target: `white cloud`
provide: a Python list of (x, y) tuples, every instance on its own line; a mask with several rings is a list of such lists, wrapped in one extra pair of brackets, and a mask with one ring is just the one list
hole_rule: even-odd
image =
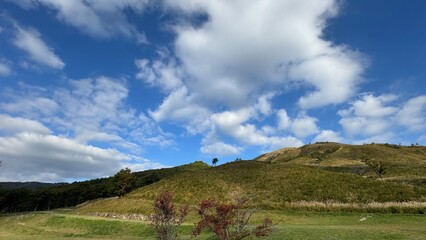
[(184, 83), (190, 93), (205, 102), (213, 102), (233, 108), (244, 107), (257, 101), (259, 96), (274, 89), (283, 88), (292, 81), (302, 81), (310, 86), (314, 86), (317, 90), (301, 98), (299, 102), (302, 108), (308, 108), (343, 102), (355, 92), (364, 68), (364, 60), (346, 47), (334, 45), (322, 38), (322, 33), (326, 25), (326, 21), (337, 13), (338, 7), (337, 1), (325, 0), (312, 2), (295, 0), (283, 1), (252, 1), (248, 3), (243, 1), (205, 1), (190, 0), (186, 1), (165, 1), (169, 7), (183, 10), (185, 14), (204, 13), (208, 16), (208, 20), (200, 26), (193, 27), (190, 22), (173, 26), (177, 34), (175, 49), (178, 57), (182, 62), (182, 68), (189, 77)]
[(291, 125), (291, 120), (288, 115), (285, 109), (281, 109), (277, 112), (278, 122), (278, 128), (279, 130), (283, 130), (288, 129)]
[(315, 118), (306, 115), (306, 113), (301, 112), (297, 118), (291, 119), (288, 115), (285, 109), (281, 109), (277, 111), (277, 129), (280, 130), (291, 131), (296, 137), (300, 138), (304, 138), (311, 135), (315, 134), (319, 132), (319, 128), (316, 123), (318, 120)]
[[(301, 108), (312, 108), (332, 104), (342, 103), (355, 93), (357, 84), (361, 81), (361, 76), (363, 69), (362, 60), (355, 54), (343, 48), (341, 49), (337, 48), (332, 50), (328, 53), (306, 60), (295, 66), (290, 69), (290, 77), (293, 79), (303, 80), (316, 87), (317, 90), (306, 95), (299, 99), (299, 104)], [(332, 52), (336, 50), (336, 54)]]
[(213, 125), (213, 129), (225, 135), (233, 138), (243, 144), (253, 146), (261, 146), (268, 149), (274, 149), (286, 146), (298, 146), (303, 145), (301, 141), (291, 136), (285, 136), (285, 137), (277, 135), (275, 130), (268, 127), (258, 129), (255, 124), (247, 123), (256, 116), (256, 107), (251, 108), (245, 108), (235, 111), (227, 111), (213, 114), (211, 117), (211, 122)]
[(45, 42), (41, 38), (40, 33), (35, 30), (30, 28), (26, 29), (15, 24), (16, 30), (16, 35), (13, 40), (13, 44), (17, 47), (28, 53), (32, 60), (38, 63), (52, 68), (61, 69), (65, 66), (65, 63), (54, 53), (52, 48), (48, 47)]
[(126, 161), (131, 160), (129, 157), (113, 149), (102, 149), (90, 146), (83, 145), (72, 140), (50, 135), (42, 135), (31, 133), (22, 133), (15, 136), (7, 137), (0, 137), (0, 157), (3, 161), (0, 177), (1, 181), (18, 181), (23, 180), (27, 181), (31, 180), (38, 181), (62, 181), (72, 178), (91, 178), (107, 176), (112, 174), (120, 168), (120, 161)]
[(411, 131), (426, 131), (426, 96), (424, 95), (413, 98), (406, 102), (402, 108), (397, 115), (397, 119), (398, 123), (406, 127)]
[[(109, 176), (125, 166), (135, 170), (164, 167), (164, 165), (138, 157), (144, 146), (170, 147), (174, 145), (173, 136), (164, 132), (153, 120), (142, 113), (138, 113), (127, 106), (125, 100), (129, 92), (123, 81), (104, 77), (100, 77), (92, 79), (70, 80), (67, 87), (56, 89), (47, 89), (18, 83), (19, 88), (12, 90), (5, 89), (2, 93), (2, 103), (0, 107), (2, 111), (13, 113), (16, 117), (0, 113), (0, 159), (4, 162), (0, 171), (0, 181), (66, 181)], [(102, 148), (91, 146), (91, 143), (101, 144)]]
[(291, 126), (291, 130), (295, 135), (296, 137), (301, 138), (317, 133), (319, 130), (317, 125), (316, 124), (317, 119), (312, 117), (306, 116), (302, 116), (293, 120)]
[(385, 105), (392, 103), (397, 97), (393, 95), (382, 95), (377, 97), (370, 94), (366, 94), (359, 99), (352, 102), (350, 107), (347, 109), (341, 110), (337, 113), (343, 118), (339, 122), (347, 134), (351, 136), (359, 135), (368, 137), (381, 135), (387, 131), (393, 125), (394, 117), (399, 108)]
[(207, 108), (200, 105), (195, 101), (193, 97), (189, 96), (186, 87), (182, 87), (173, 91), (162, 103), (156, 110), (150, 111), (150, 115), (157, 121), (162, 121), (169, 120), (180, 123), (184, 123), (189, 131), (193, 133), (198, 133), (201, 131), (205, 130), (205, 121), (207, 121), (210, 114), (210, 112)]
[(344, 118), (339, 121), (339, 122), (347, 133), (352, 136), (357, 135), (369, 136), (376, 135), (380, 134), (384, 132), (392, 126), (391, 122), (387, 122), (385, 121), (387, 120), (383, 119), (361, 117), (353, 117), (349, 118)]
[(0, 61), (0, 77), (5, 77), (9, 76), (12, 72), (12, 70), (9, 64), (5, 63)]
[[(157, 121), (165, 121), (170, 120), (181, 124), (192, 133), (208, 134), (215, 133), (219, 138), (223, 136), (230, 137), (239, 144), (261, 146), (268, 149), (273, 146), (294, 145), (302, 145), (300, 139), (320, 132), (316, 119), (303, 114), (294, 119), (290, 119), (285, 110), (278, 111), (278, 127), (259, 126), (260, 122), (271, 116), (275, 111), (271, 103), (274, 97), (281, 97), (293, 89), (288, 86), (298, 86), (302, 93), (299, 97), (299, 108), (305, 109), (344, 102), (356, 92), (358, 84), (362, 81), (362, 75), (366, 66), (366, 61), (361, 54), (353, 51), (347, 46), (337, 45), (322, 37), (327, 21), (338, 13), (339, 3), (333, 0), (307, 1), (291, 0), (249, 1), (230, 1), (222, 0), (212, 1), (186, 0), (184, 1), (165, 1), (166, 10), (176, 10), (178, 20), (171, 27), (176, 35), (173, 51), (159, 51), (159, 58), (153, 60), (143, 59), (135, 61), (139, 69), (138, 77), (150, 85), (160, 87), (167, 95), (162, 104), (149, 114)], [(205, 22), (194, 24), (188, 15), (205, 14)], [(221, 145), (225, 143), (219, 139), (203, 146), (214, 144)]]
[(314, 139), (313, 141), (316, 142), (341, 142), (342, 140), (342, 139), (339, 135), (339, 133), (331, 130), (322, 130)]
[(88, 145), (82, 144), (74, 140), (52, 135), (41, 134), (26, 132), (12, 136), (4, 137), (0, 137), (0, 158), (2, 161), (2, 167), (0, 170), (0, 181), (40, 181), (47, 182), (72, 181), (76, 179), (83, 179), (104, 177), (112, 175), (120, 169), (128, 167), (134, 171), (140, 171), (155, 168), (161, 168), (166, 166), (135, 156), (126, 154), (113, 149), (104, 149)]
[(23, 118), (17, 117), (12, 117), (8, 115), (2, 114), (0, 114), (0, 132), (12, 133), (31, 132), (41, 134), (49, 134), (50, 130), (45, 126), (39, 122)]
[(339, 114), (343, 116), (353, 114), (360, 117), (383, 117), (391, 115), (398, 111), (397, 107), (384, 106), (387, 104), (392, 102), (397, 99), (397, 95), (382, 95), (377, 97), (370, 94), (366, 94), (362, 98), (351, 103), (352, 106), (347, 110), (339, 111)]
[(91, 142), (101, 142), (128, 151), (138, 153), (142, 150), (142, 146), (151, 146), (168, 147), (174, 145), (173, 136), (164, 132), (151, 118), (127, 106), (128, 90), (123, 80), (101, 76), (101, 77), (76, 80), (69, 80), (67, 88), (47, 89), (21, 84), (19, 89), (10, 92), (6, 91), (2, 94), (9, 99), (0, 103), (0, 109), (13, 115), (31, 119), (35, 119), (49, 126), (57, 132), (71, 137), (83, 144)]
[(346, 134), (353, 138), (357, 139), (362, 138), (362, 140), (355, 140), (356, 143), (363, 142), (391, 142), (396, 140), (395, 136), (402, 138), (406, 131), (420, 135), (426, 131), (426, 96), (420, 96), (412, 98), (405, 102), (396, 102), (399, 96), (393, 95), (385, 95), (375, 96), (371, 94), (365, 94), (358, 99), (350, 103), (350, 107), (346, 109), (342, 109), (337, 113), (342, 117), (339, 122), (342, 126)]
[(169, 92), (178, 88), (182, 85), (181, 79), (183, 78), (183, 73), (174, 60), (165, 60), (169, 62), (164, 63), (161, 61), (157, 60), (151, 63), (148, 59), (140, 59), (135, 61), (137, 68), (138, 66), (139, 71), (135, 77), (144, 81), (150, 85), (159, 87), (165, 91)]
[(147, 41), (145, 34), (138, 31), (137, 27), (129, 23), (124, 12), (130, 9), (137, 13), (141, 13), (147, 6), (150, 0), (124, 0), (116, 1), (94, 0), (17, 0), (13, 2), (28, 10), (30, 10), (39, 6), (44, 6), (56, 11), (58, 19), (78, 29), (84, 33), (96, 38), (109, 38), (118, 35), (123, 36), (128, 38), (132, 38), (141, 43), (146, 43)]
[(237, 155), (241, 153), (243, 149), (241, 147), (237, 147), (220, 141), (209, 144), (201, 146), (200, 152), (207, 155), (214, 156), (220, 156)]
[(7, 112), (21, 114), (27, 118), (31, 118), (40, 117), (53, 114), (57, 111), (59, 106), (54, 100), (40, 96), (14, 95), (11, 102), (4, 102), (0, 103), (0, 109), (1, 109)]
[(266, 116), (270, 115), (273, 111), (272, 107), (270, 102), (273, 97), (276, 94), (272, 93), (269, 93), (269, 94), (261, 96), (258, 98), (257, 103), (254, 107), (259, 113)]

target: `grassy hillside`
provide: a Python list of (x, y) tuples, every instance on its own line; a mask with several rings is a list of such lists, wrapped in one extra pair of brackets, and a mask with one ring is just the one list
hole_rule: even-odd
[[(338, 203), (342, 206), (351, 206), (371, 203), (404, 202), (414, 201), (418, 202), (416, 211), (425, 212), (426, 188), (424, 183), (426, 154), (424, 147), (402, 147), (391, 145), (376, 145), (354, 146), (330, 143), (308, 145), (300, 148), (284, 149), (261, 156), (251, 161), (240, 161), (228, 163), (214, 168), (207, 168), (188, 172), (184, 172), (165, 178), (158, 182), (138, 189), (121, 198), (101, 200), (81, 206), (77, 211), (86, 212), (94, 211), (135, 212), (148, 213), (152, 201), (159, 192), (166, 190), (175, 192), (176, 201), (182, 203), (196, 204), (207, 198), (215, 198), (227, 201), (231, 200), (235, 194), (247, 195), (253, 198), (253, 202), (256, 207), (264, 209), (289, 209), (296, 203)], [(360, 160), (366, 157), (373, 160), (379, 160), (386, 164), (388, 170), (383, 179), (378, 179), (370, 169), (362, 176), (354, 171), (355, 167), (368, 167)], [(321, 160), (318, 164), (317, 153), (322, 154)]]
[[(64, 185), (39, 188), (33, 190), (25, 188), (13, 189), (0, 189), (0, 212), (17, 212), (24, 211), (45, 210), (57, 208), (74, 206), (90, 200), (118, 196), (116, 191), (117, 187), (113, 177), (96, 179), (80, 182), (76, 182)], [(136, 178), (135, 188), (149, 185), (162, 179), (168, 177), (181, 173), (190, 172), (210, 167), (202, 162), (195, 162), (193, 163), (172, 168), (157, 169), (133, 173)]]
[[(372, 161), (382, 162), (386, 167), (386, 172), (383, 180), (421, 186), (426, 186), (426, 147), (420, 146), (402, 146), (390, 144), (378, 144), (352, 145), (333, 143), (316, 143), (297, 148), (287, 148), (283, 149), (259, 156), (256, 160), (265, 162), (287, 164), (293, 164), (311, 166), (326, 170), (356, 174), (358, 170), (363, 169), (367, 172), (363, 176), (375, 177), (375, 174), (362, 160), (366, 158)], [(317, 158), (320, 156), (321, 160)]]

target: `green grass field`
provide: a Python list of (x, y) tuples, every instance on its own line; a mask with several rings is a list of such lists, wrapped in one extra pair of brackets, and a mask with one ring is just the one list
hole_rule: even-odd
[[(389, 239), (425, 239), (426, 233), (426, 216), (422, 215), (390, 214), (337, 213), (292, 213), (276, 211), (265, 211), (254, 217), (254, 221), (266, 215), (271, 216), (278, 224), (274, 226), (273, 231), (268, 239)], [(129, 220), (120, 220), (79, 215), (60, 210), (52, 212), (40, 212), (27, 214), (7, 215), (0, 216), (0, 239), (76, 239), (155, 239), (155, 235), (148, 222)], [(182, 239), (191, 239), (190, 233), (195, 219), (191, 218), (180, 229)], [(211, 233), (206, 233), (194, 239), (216, 239)]]

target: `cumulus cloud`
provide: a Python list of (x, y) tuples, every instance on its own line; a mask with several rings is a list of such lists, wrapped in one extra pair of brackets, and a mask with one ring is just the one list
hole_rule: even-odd
[[(218, 138), (222, 136), (229, 137), (242, 145), (261, 146), (267, 148), (272, 146), (301, 145), (301, 139), (321, 133), (321, 129), (317, 125), (317, 119), (304, 114), (305, 109), (342, 103), (354, 95), (361, 81), (367, 60), (361, 54), (352, 50), (347, 46), (338, 45), (324, 38), (324, 31), (328, 20), (339, 12), (339, 2), (333, 0), (307, 1), (291, 0), (253, 1), (249, 2), (220, 0), (214, 1), (184, 0), (186, 1), (163, 1), (167, 10), (175, 10), (177, 21), (170, 26), (176, 36), (171, 51), (160, 49), (157, 59), (140, 59), (135, 62), (139, 70), (137, 77), (149, 85), (159, 87), (166, 95), (164, 100), (158, 108), (150, 112), (150, 116), (157, 121), (172, 121), (182, 125), (193, 133), (209, 134), (214, 131)], [(298, 98), (298, 107), (301, 114), (292, 120), (284, 109), (278, 111), (278, 127), (259, 126), (259, 122), (271, 116), (276, 111), (271, 103), (275, 97), (282, 97), (295, 87), (302, 93)], [(208, 144), (202, 144), (204, 150), (206, 145), (224, 146), (224, 141), (218, 140)], [(193, 18), (188, 16), (203, 16), (203, 20), (192, 22)]]
[(342, 140), (342, 139), (339, 134), (340, 133), (330, 130), (322, 130), (314, 139), (313, 141), (316, 142), (341, 142)]
[(302, 116), (293, 120), (292, 124), (291, 125), (291, 130), (295, 135), (296, 137), (303, 138), (310, 135), (317, 133), (319, 130), (316, 124), (317, 119), (312, 117), (306, 116)]
[(289, 117), (285, 109), (281, 109), (276, 112), (277, 118), (277, 130), (283, 130), (290, 131), (297, 137), (302, 139), (308, 136), (314, 135), (319, 132), (319, 128), (317, 125), (317, 119), (309, 116), (302, 112), (297, 117), (293, 119)]
[(292, 122), (285, 109), (281, 109), (277, 112), (278, 124), (278, 128), (279, 130), (283, 130), (287, 129), (291, 126)]
[(344, 132), (354, 139), (356, 143), (365, 142), (385, 142), (395, 140), (395, 136), (402, 137), (405, 131), (414, 132), (420, 136), (426, 131), (426, 96), (420, 96), (412, 98), (405, 102), (396, 102), (399, 96), (386, 94), (378, 96), (370, 94), (365, 94), (358, 99), (351, 102), (349, 108), (340, 110), (338, 113), (342, 118), (339, 122), (343, 128)]
[(423, 96), (419, 96), (411, 99), (404, 105), (397, 115), (397, 119), (398, 123), (406, 127), (411, 131), (426, 131), (426, 97), (424, 94)]
[[(300, 107), (306, 109), (332, 104), (342, 103), (355, 93), (357, 84), (361, 81), (361, 76), (363, 69), (362, 61), (356, 54), (349, 51), (344, 48), (342, 49), (331, 49), (330, 52), (304, 61), (294, 67), (290, 68), (289, 72), (292, 79), (297, 79), (305, 81), (314, 86), (317, 90), (306, 95), (300, 98), (298, 103)], [(332, 52), (336, 50), (336, 54)]]
[(190, 0), (186, 1), (166, 1), (169, 7), (179, 9), (188, 14), (205, 13), (208, 19), (200, 26), (193, 26), (189, 23), (175, 25), (176, 36), (175, 49), (185, 71), (190, 77), (185, 83), (191, 93), (203, 100), (218, 103), (230, 107), (239, 107), (253, 103), (262, 92), (281, 88), (293, 81), (302, 82), (317, 89), (300, 98), (299, 103), (302, 108), (310, 108), (343, 102), (354, 94), (357, 85), (361, 80), (365, 62), (358, 54), (343, 46), (337, 46), (322, 38), (322, 33), (326, 25), (326, 21), (337, 13), (338, 9), (337, 1), (326, 0), (311, 2), (294, 0), (286, 1), (253, 1), (249, 3), (241, 1), (203, 1)]
[(237, 147), (220, 141), (209, 144), (203, 145), (200, 150), (201, 153), (212, 156), (220, 156), (237, 155), (241, 153), (242, 149), (241, 147)]
[(132, 38), (141, 43), (147, 43), (146, 35), (142, 32), (138, 31), (137, 27), (129, 23), (124, 12), (130, 9), (137, 13), (141, 13), (145, 9), (149, 2), (149, 0), (141, 0), (137, 1), (131, 0), (109, 1), (101, 0), (15, 0), (14, 3), (28, 10), (30, 10), (42, 6), (47, 7), (56, 11), (58, 19), (63, 22), (75, 27), (84, 33), (92, 37), (99, 38), (110, 38), (117, 35)]
[(206, 129), (205, 122), (208, 118), (210, 114), (210, 110), (207, 108), (197, 103), (192, 96), (188, 95), (188, 89), (184, 86), (175, 90), (169, 95), (168, 95), (156, 110), (150, 111), (150, 115), (157, 121), (163, 121), (168, 120), (184, 124), (186, 127), (186, 129), (193, 133), (198, 133)]
[(397, 95), (381, 95), (377, 97), (371, 94), (365, 94), (362, 98), (352, 102), (350, 109), (338, 111), (341, 116), (347, 116), (353, 114), (357, 116), (364, 117), (385, 117), (393, 114), (398, 111), (398, 107), (386, 106), (384, 105), (392, 102), (397, 99)]
[(260, 110), (253, 106), (252, 108), (245, 108), (234, 111), (227, 111), (216, 113), (211, 116), (211, 121), (214, 130), (226, 136), (229, 136), (243, 144), (253, 146), (261, 146), (267, 149), (275, 149), (287, 146), (299, 146), (303, 144), (299, 139), (291, 136), (284, 136), (278, 135), (276, 131), (271, 127), (266, 126), (260, 129), (254, 124), (249, 121), (255, 120), (255, 116), (259, 113), (256, 112)]
[(40, 33), (34, 29), (30, 28), (24, 28), (15, 24), (16, 32), (16, 36), (12, 41), (15, 46), (25, 51), (34, 62), (53, 68), (57, 69), (61, 69), (66, 65), (54, 52), (52, 48), (48, 47), (46, 43), (42, 39)]
[(361, 97), (360, 99), (353, 101), (348, 109), (341, 110), (337, 113), (343, 118), (339, 122), (342, 126), (345, 132), (352, 136), (360, 135), (365, 136), (369, 136), (380, 135), (389, 129), (392, 125), (394, 116), (398, 110), (398, 107), (390, 106), (385, 105), (392, 103), (397, 97), (393, 95), (382, 95), (377, 97), (371, 94), (368, 94)]

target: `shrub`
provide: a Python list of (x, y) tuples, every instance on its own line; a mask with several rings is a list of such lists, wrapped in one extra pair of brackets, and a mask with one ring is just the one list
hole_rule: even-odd
[(253, 236), (260, 237), (267, 237), (271, 230), (272, 222), (271, 218), (265, 218), (262, 224), (252, 228), (249, 223), (254, 210), (246, 206), (248, 199), (246, 198), (236, 198), (235, 203), (229, 204), (219, 203), (219, 202), (211, 199), (202, 201), (197, 211), (201, 218), (193, 231), (193, 236), (198, 236), (203, 229), (210, 229), (220, 240), (238, 240)]
[(177, 229), (178, 226), (181, 225), (184, 219), (188, 213), (188, 206), (186, 205), (182, 207), (177, 211), (175, 206), (173, 202), (172, 202), (174, 194), (167, 191), (162, 193), (155, 199), (154, 204), (154, 214), (150, 215), (149, 219), (152, 223), (157, 234), (157, 239), (162, 240), (173, 240), (178, 238)]

